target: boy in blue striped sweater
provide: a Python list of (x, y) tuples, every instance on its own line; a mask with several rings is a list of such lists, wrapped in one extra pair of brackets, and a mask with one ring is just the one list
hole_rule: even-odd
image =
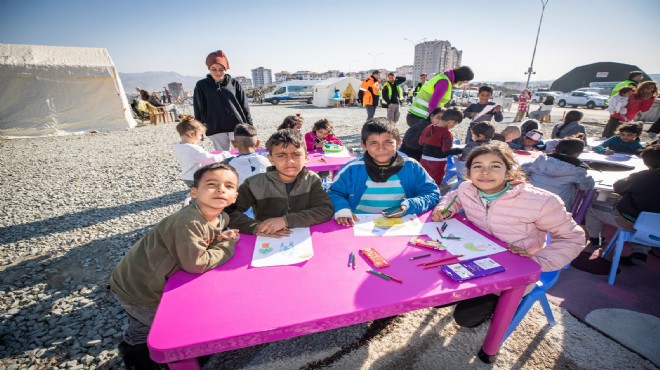
[(337, 174), (329, 191), (334, 208), (336, 222), (342, 225), (351, 227), (357, 219), (356, 214), (365, 213), (377, 214), (389, 208), (398, 207), (402, 210), (391, 217), (400, 217), (407, 214), (417, 214), (425, 212), (435, 206), (439, 201), (440, 194), (437, 185), (420, 164), (413, 159), (402, 156), (396, 151), (402, 141), (399, 132), (392, 120), (381, 117), (369, 120), (363, 125), (361, 133), (361, 145), (365, 152), (364, 156), (345, 164)]

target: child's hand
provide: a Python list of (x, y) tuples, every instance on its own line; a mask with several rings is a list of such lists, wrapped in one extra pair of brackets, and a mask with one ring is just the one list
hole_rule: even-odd
[(508, 245), (509, 251), (510, 251), (515, 254), (526, 257), (531, 257), (531, 254), (528, 253), (527, 250), (510, 244)]
[(229, 229), (220, 233), (216, 238), (218, 241), (233, 240), (237, 241), (240, 239), (240, 235), (238, 229)]
[(609, 155), (611, 155), (615, 153), (613, 150), (609, 149), (607, 149), (604, 153), (604, 154)]
[(501, 110), (501, 106), (498, 105), (494, 108), (493, 109), (494, 112), (499, 113)]
[(406, 209), (405, 205), (401, 205), (400, 208), (400, 210), (394, 213), (386, 213), (385, 211), (381, 212), (384, 217), (391, 218), (398, 218), (402, 217), (406, 210)]
[(278, 238), (291, 236), (292, 232), (290, 229), (283, 229), (272, 233), (257, 233), (256, 235), (260, 236)]
[(274, 234), (278, 231), (282, 230), (287, 229), (286, 222), (284, 217), (274, 217), (276, 218), (271, 218), (264, 221), (257, 225), (256, 230), (257, 235), (266, 234), (271, 235), (269, 234)]
[(351, 217), (340, 217), (336, 218), (337, 223), (343, 226), (353, 226), (355, 222), (359, 221), (359, 220), (355, 214), (353, 213)]
[(443, 221), (447, 219), (449, 219), (453, 217), (453, 212), (450, 210), (446, 211), (448, 212), (443, 213), (444, 207), (437, 206), (434, 210), (432, 216), (433, 221)]

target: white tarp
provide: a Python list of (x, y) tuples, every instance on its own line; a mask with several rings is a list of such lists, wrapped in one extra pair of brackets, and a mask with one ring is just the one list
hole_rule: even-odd
[(334, 95), (334, 90), (338, 88), (340, 97), (344, 98), (348, 98), (349, 102), (354, 102), (357, 97), (361, 81), (352, 77), (333, 77), (320, 82), (314, 86), (314, 93), (313, 104), (314, 106), (323, 108), (334, 105), (332, 99)]
[(11, 138), (74, 134), (95, 130), (100, 131), (122, 130), (136, 126), (118, 74), (106, 49), (102, 48), (90, 48), (0, 44), (0, 137)]

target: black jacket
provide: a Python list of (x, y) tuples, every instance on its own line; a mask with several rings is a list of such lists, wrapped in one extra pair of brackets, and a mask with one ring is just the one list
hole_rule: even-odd
[(657, 187), (660, 182), (660, 169), (651, 169), (632, 174), (628, 178), (617, 181), (613, 185), (613, 190), (621, 196), (621, 198), (616, 205), (616, 207), (624, 217), (634, 222), (642, 211), (660, 213), (660, 192), (657, 191)]
[(250, 114), (248, 101), (245, 93), (238, 82), (226, 74), (224, 79), (217, 83), (212, 79), (209, 73), (206, 78), (197, 82), (194, 92), (194, 115), (197, 120), (203, 123), (207, 126), (207, 135), (211, 135), (219, 133), (233, 132), (235, 128), (238, 124), (245, 123), (252, 124), (252, 119)]

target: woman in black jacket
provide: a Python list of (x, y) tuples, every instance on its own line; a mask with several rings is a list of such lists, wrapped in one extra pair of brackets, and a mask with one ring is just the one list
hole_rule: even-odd
[(226, 73), (229, 68), (228, 59), (223, 51), (219, 50), (209, 54), (206, 59), (206, 64), (210, 73), (203, 79), (197, 82), (194, 92), (194, 118), (207, 125), (207, 135), (212, 142), (216, 150), (229, 150), (235, 127), (242, 123), (253, 124), (246, 95), (239, 83)]

